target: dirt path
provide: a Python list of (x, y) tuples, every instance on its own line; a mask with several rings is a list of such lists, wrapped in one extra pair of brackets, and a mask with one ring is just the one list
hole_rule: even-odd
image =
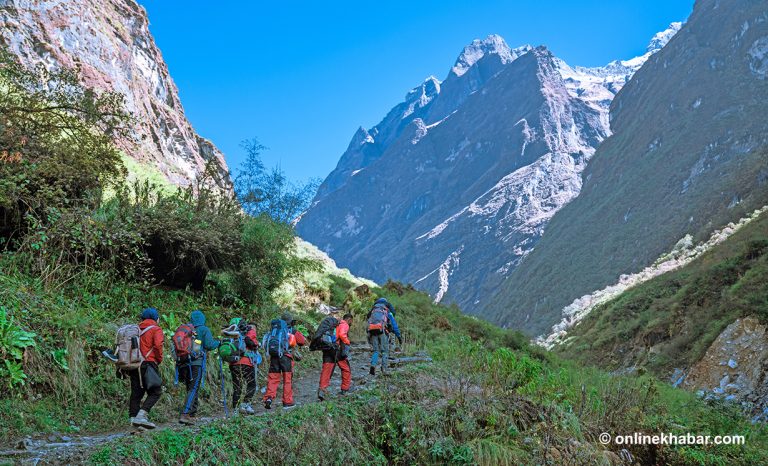
[[(0, 465), (9, 463), (27, 465), (50, 464), (73, 464), (85, 460), (93, 450), (104, 445), (135, 433), (134, 429), (127, 428), (88, 435), (56, 436), (50, 435), (20, 439), (14, 444), (15, 448), (0, 450)], [(381, 375), (373, 376), (369, 375), (370, 348), (367, 344), (354, 343), (352, 347), (352, 351), (350, 359), (353, 377), (352, 391), (363, 389), (377, 380)], [(317, 398), (317, 386), (319, 378), (319, 367), (301, 367), (294, 382), (294, 398), (297, 406), (320, 402)], [(184, 430), (197, 431), (203, 426), (213, 421), (224, 418), (224, 413), (219, 406), (219, 413), (210, 417), (199, 417), (195, 426), (187, 427), (174, 422), (159, 424), (155, 430)], [(390, 354), (389, 366), (395, 371), (407, 363), (432, 361), (426, 354), (418, 353), (412, 356), (405, 356), (398, 354)], [(258, 392), (253, 404), (257, 416), (272, 415), (283, 411), (278, 398), (272, 410), (266, 410), (261, 403), (256, 402), (262, 397)], [(340, 373), (335, 370), (328, 392), (332, 400), (340, 390)], [(305, 351), (304, 358), (318, 358), (319, 354)]]

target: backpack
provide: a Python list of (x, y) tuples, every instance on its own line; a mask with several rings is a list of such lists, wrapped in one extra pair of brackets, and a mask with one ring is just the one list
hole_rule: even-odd
[(183, 324), (178, 327), (172, 338), (172, 346), (177, 362), (181, 362), (195, 360), (202, 356), (202, 349), (199, 343), (196, 342), (197, 333), (195, 327), (190, 323)]
[(377, 307), (372, 308), (371, 314), (368, 320), (368, 332), (373, 335), (379, 335), (385, 332), (388, 328), (388, 311), (386, 307)]
[(242, 357), (246, 355), (247, 350), (244, 335), (240, 335), (236, 337), (233, 336), (227, 339), (223, 339), (219, 348), (219, 353), (224, 361), (230, 363), (238, 363)]
[(338, 319), (328, 316), (322, 320), (310, 343), (309, 350), (314, 351), (320, 350), (323, 351), (336, 349), (336, 339), (335, 330), (339, 323)]
[(273, 357), (281, 357), (288, 352), (289, 348), (290, 337), (287, 323), (281, 319), (275, 319), (270, 322), (270, 331), (265, 336), (265, 346), (269, 355)]
[[(138, 369), (145, 360), (145, 356), (141, 354), (140, 347), (140, 337), (149, 330), (156, 327), (155, 325), (149, 326), (142, 330), (140, 329), (138, 324), (128, 324), (122, 326), (117, 330), (116, 339), (116, 348), (115, 352), (117, 357), (116, 365), (118, 369), (125, 370), (129, 370)], [(154, 349), (153, 347), (147, 355), (148, 357)]]

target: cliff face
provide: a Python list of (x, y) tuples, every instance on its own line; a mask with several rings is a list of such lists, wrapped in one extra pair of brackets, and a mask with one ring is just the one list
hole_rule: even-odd
[(156, 165), (170, 182), (179, 185), (187, 185), (201, 173), (210, 160), (228, 186), (227, 167), (221, 152), (210, 142), (197, 134), (185, 116), (176, 87), (149, 30), (146, 10), (133, 0), (0, 0), (0, 40), (27, 66), (43, 65), (50, 68), (65, 67), (79, 67), (85, 85), (102, 90), (114, 90), (125, 95), (127, 108), (135, 117), (130, 140), (118, 142), (127, 154), (141, 162)]

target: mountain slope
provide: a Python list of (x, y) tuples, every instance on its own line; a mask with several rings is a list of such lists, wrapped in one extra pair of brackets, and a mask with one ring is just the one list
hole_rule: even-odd
[(178, 185), (187, 185), (203, 171), (207, 162), (211, 161), (223, 180), (228, 184), (227, 167), (220, 151), (209, 141), (199, 136), (185, 117), (177, 89), (149, 30), (146, 11), (134, 0), (80, 0), (58, 1), (0, 0), (0, 40), (27, 66), (42, 65), (48, 67), (79, 67), (86, 86), (119, 92), (126, 96), (126, 107), (134, 116), (131, 141), (120, 141), (126, 153), (139, 161), (158, 168), (171, 183)]
[[(555, 351), (586, 364), (594, 364), (609, 370), (642, 367), (663, 378), (685, 384), (689, 368), (700, 367), (694, 373), (703, 371), (699, 362), (721, 332), (740, 318), (753, 319), (768, 324), (768, 209), (762, 209), (762, 213), (730, 236), (687, 265), (629, 289), (618, 297), (594, 309), (571, 330)], [(765, 338), (760, 338), (758, 344), (738, 344), (726, 351), (725, 363), (718, 361), (706, 369), (707, 377), (698, 377), (717, 381), (699, 385), (709, 391), (722, 385), (726, 392), (739, 387), (719, 383), (726, 371), (738, 368), (742, 373), (740, 377), (731, 377), (731, 382), (745, 386), (766, 387), (765, 358)], [(768, 392), (753, 389), (749, 390), (734, 390), (739, 401), (749, 401), (756, 404), (749, 409), (768, 416)], [(741, 359), (736, 356), (742, 352), (750, 355)]]
[(511, 48), (498, 36), (493, 35), (465, 46), (443, 83), (431, 77), (415, 89), (372, 130), (359, 129), (337, 167), (324, 182), (312, 205), (297, 226), (299, 234), (331, 255), (342, 266), (380, 282), (390, 277), (412, 282), (432, 294), (437, 301), (455, 302), (474, 314), (510, 271), (532, 250), (553, 214), (577, 195), (581, 187), (581, 174), (597, 146), (610, 134), (607, 111), (611, 99), (636, 69), (680, 27), (677, 22), (642, 56), (627, 62), (614, 62), (602, 68), (572, 68), (543, 48)]
[(707, 237), (714, 230), (768, 203), (766, 160), (768, 153), (768, 124), (764, 102), (768, 96), (765, 84), (768, 35), (768, 3), (744, 1), (730, 2), (727, 8), (716, 0), (698, 1), (688, 22), (666, 47), (648, 60), (611, 104), (611, 126), (614, 134), (602, 144), (584, 174), (584, 187), (577, 199), (555, 215), (538, 247), (507, 279), (502, 292), (484, 309), (492, 320), (539, 335), (560, 319), (560, 310), (576, 298), (614, 282), (621, 274), (639, 271), (689, 233), (698, 241)]

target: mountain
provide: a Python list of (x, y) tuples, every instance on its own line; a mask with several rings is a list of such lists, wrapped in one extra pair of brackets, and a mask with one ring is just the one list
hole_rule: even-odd
[(228, 183), (228, 170), (221, 152), (209, 141), (196, 133), (187, 119), (178, 96), (178, 91), (149, 30), (146, 11), (134, 0), (79, 0), (55, 1), (0, 0), (0, 40), (27, 66), (43, 65), (50, 68), (63, 67), (79, 67), (85, 84), (97, 89), (118, 91), (126, 97), (126, 107), (135, 118), (130, 139), (120, 143), (127, 154), (148, 166), (157, 167), (167, 180), (176, 185), (187, 185), (202, 172), (208, 162), (212, 162), (224, 181)]
[(765, 78), (768, 73), (768, 6), (767, 2), (699, 0), (688, 21), (663, 49), (648, 59), (612, 102), (610, 111), (612, 135), (600, 146), (583, 175), (584, 185), (579, 197), (555, 215), (535, 250), (507, 278), (500, 293), (484, 308), (487, 316), (497, 322), (540, 335), (561, 319), (561, 311), (577, 298), (616, 282), (621, 275), (637, 273), (688, 234), (695, 243), (706, 239), (714, 231), (768, 203), (768, 113), (764, 104), (768, 95)]
[(631, 75), (681, 27), (677, 22), (664, 34), (657, 35), (645, 55), (628, 61), (616, 61), (599, 68), (570, 67), (544, 47), (509, 47), (500, 36), (493, 35), (465, 46), (443, 82), (431, 76), (415, 88), (372, 129), (358, 129), (334, 171), (324, 181), (312, 205), (296, 226), (300, 235), (328, 253), (342, 266), (380, 282), (390, 277), (408, 281), (431, 293), (436, 301), (456, 302), (468, 313), (478, 313), (503, 280), (535, 246), (551, 216), (579, 194), (582, 173), (598, 145), (609, 135), (608, 104)]

